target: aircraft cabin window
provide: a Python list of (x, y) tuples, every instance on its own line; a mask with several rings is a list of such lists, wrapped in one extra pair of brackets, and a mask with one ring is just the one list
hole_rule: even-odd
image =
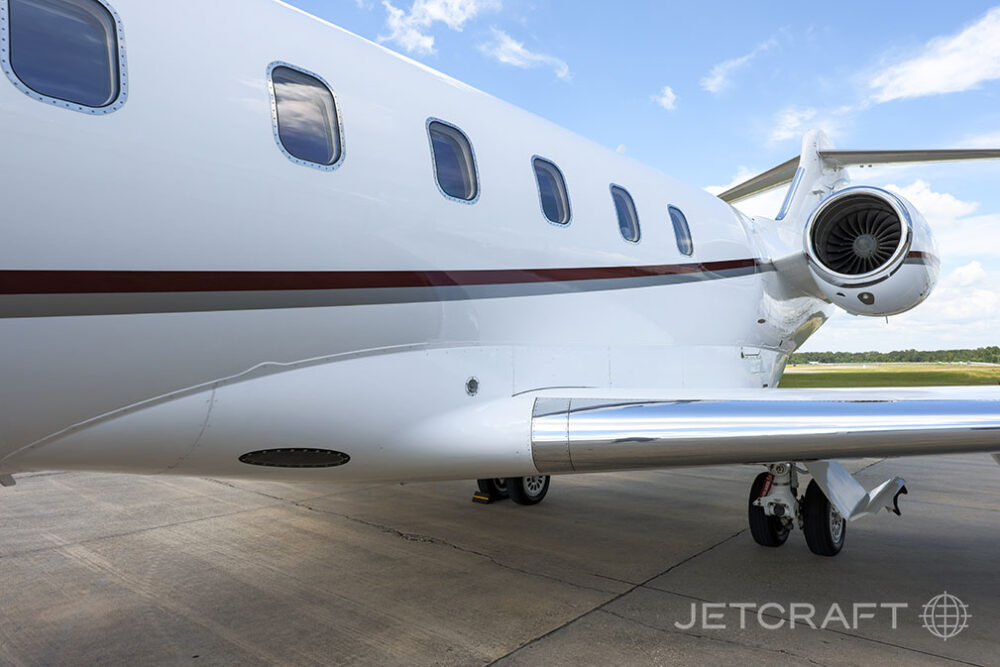
[(673, 206), (668, 206), (668, 212), (674, 229), (678, 250), (683, 254), (689, 256), (693, 255), (693, 243), (688, 223), (685, 216), (681, 210)]
[(625, 189), (619, 186), (611, 185), (611, 192), (615, 207), (620, 231), (623, 238), (630, 242), (637, 243), (640, 239), (640, 232), (639, 221), (635, 206), (631, 196)]
[(437, 183), (442, 192), (448, 197), (471, 203), (478, 197), (479, 192), (475, 161), (471, 145), (465, 135), (458, 128), (439, 121), (433, 120), (428, 123), (428, 131), (431, 143), (433, 164)]
[(279, 146), (293, 162), (321, 169), (332, 169), (338, 166), (343, 154), (337, 105), (332, 91), (324, 81), (315, 75), (282, 63), (275, 63), (270, 66), (269, 79), (272, 96), (272, 105), (275, 134)]
[(555, 164), (541, 158), (533, 158), (533, 164), (543, 213), (550, 222), (560, 225), (565, 225), (569, 223), (571, 215), (567, 190), (564, 178), (561, 172)]
[(8, 0), (0, 4), (0, 18), (4, 23), (6, 42), (3, 57), (3, 69), (19, 89), (36, 99), (74, 110), (94, 114), (115, 111), (124, 103), (126, 91), (124, 79), (124, 47), (120, 47), (120, 22), (108, 7), (98, 0)]

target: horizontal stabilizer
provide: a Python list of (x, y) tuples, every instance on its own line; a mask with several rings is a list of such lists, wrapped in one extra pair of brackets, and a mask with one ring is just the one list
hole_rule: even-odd
[(732, 188), (718, 195), (719, 198), (728, 203), (733, 203), (771, 189), (791, 182), (797, 170), (799, 158), (795, 157)]
[(828, 165), (842, 167), (860, 165), (891, 164), (956, 161), (1000, 158), (1000, 149), (942, 149), (940, 150), (889, 150), (867, 151), (840, 150), (820, 151), (819, 154)]
[[(838, 168), (861, 165), (890, 164), (954, 161), (1000, 158), (1000, 149), (942, 149), (940, 150), (881, 150), (871, 151), (849, 150), (820, 150), (817, 154), (827, 168)], [(718, 195), (724, 201), (732, 203), (791, 182), (799, 165), (799, 158), (795, 157), (732, 188)]]

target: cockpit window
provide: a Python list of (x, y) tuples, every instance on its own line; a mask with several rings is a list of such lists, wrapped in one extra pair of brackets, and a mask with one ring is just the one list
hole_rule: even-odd
[(117, 19), (105, 5), (97, 0), (8, 0), (0, 5), (7, 31), (3, 66), (8, 75), (23, 91), (40, 100), (87, 113), (104, 113), (117, 109), (124, 101), (123, 71), (124, 65), (124, 51), (119, 45), (119, 25)]
[(635, 206), (631, 196), (625, 189), (619, 186), (611, 185), (611, 192), (615, 207), (620, 231), (623, 238), (628, 241), (635, 243), (640, 240), (640, 232), (639, 221)]

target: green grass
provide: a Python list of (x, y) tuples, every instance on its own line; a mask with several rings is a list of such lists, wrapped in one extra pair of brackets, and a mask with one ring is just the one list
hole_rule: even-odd
[(886, 364), (799, 365), (787, 367), (779, 386), (785, 388), (883, 387), (995, 385), (1000, 384), (1000, 365), (986, 365), (894, 363)]

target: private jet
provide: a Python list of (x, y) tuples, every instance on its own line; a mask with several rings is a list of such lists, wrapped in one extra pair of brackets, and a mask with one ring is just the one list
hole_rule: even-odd
[[(837, 460), (1000, 450), (1000, 393), (974, 389), (777, 390), (787, 358), (837, 309), (877, 318), (907, 311), (929, 297), (940, 271), (931, 228), (910, 202), (885, 190), (847, 181), (851, 165), (998, 158), (1000, 150), (837, 151), (820, 131), (806, 134), (799, 156), (715, 197), (276, 0), (1, 0), (0, 143), (5, 155), (0, 287), (0, 482), (9, 487), (20, 473), (52, 469), (322, 482), (478, 480), (481, 497), (534, 505), (544, 498), (552, 475), (730, 464), (756, 465), (746, 508), (751, 534), (760, 545), (778, 547), (798, 525), (813, 553), (832, 557), (842, 549), (847, 522), (897, 506), (905, 482), (896, 476), (868, 490)], [(775, 219), (746, 216), (731, 204), (765, 190), (788, 186)]]

